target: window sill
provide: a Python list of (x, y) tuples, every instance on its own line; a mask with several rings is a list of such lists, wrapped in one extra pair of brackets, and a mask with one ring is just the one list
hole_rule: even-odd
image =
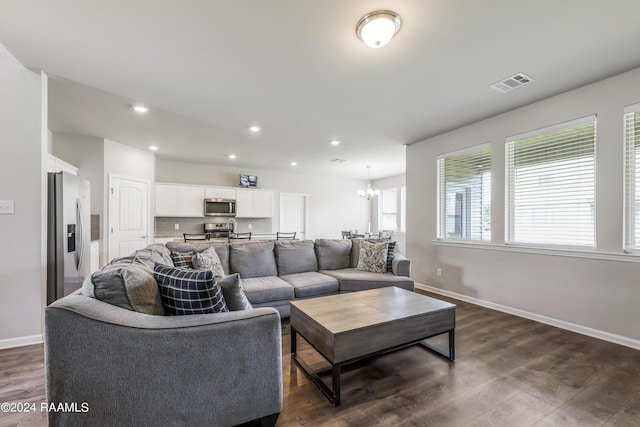
[(541, 247), (518, 245), (514, 245), (487, 243), (478, 241), (466, 241), (438, 240), (433, 240), (434, 246), (454, 247), (470, 249), (474, 249), (532, 254), (551, 256), (558, 256), (589, 259), (629, 262), (640, 262), (640, 253), (616, 253), (592, 251), (577, 249)]

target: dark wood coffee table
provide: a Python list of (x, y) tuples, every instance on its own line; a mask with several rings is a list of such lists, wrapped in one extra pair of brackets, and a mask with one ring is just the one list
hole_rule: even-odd
[[(335, 407), (340, 405), (340, 381), (341, 369), (343, 365), (419, 343), (453, 361), (455, 357), (454, 339), (455, 317), (455, 305), (396, 287), (383, 288), (321, 297), (291, 302), (290, 324), (291, 328), (291, 357)], [(332, 365), (330, 369), (315, 372), (297, 355), (297, 337), (298, 333)], [(448, 354), (422, 341), (448, 332)], [(332, 387), (328, 386), (320, 377), (332, 373)]]

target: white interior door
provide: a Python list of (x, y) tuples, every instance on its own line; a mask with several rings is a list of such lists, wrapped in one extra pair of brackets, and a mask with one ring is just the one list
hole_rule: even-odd
[(145, 247), (148, 243), (148, 208), (149, 182), (128, 178), (110, 176), (110, 188), (109, 192), (110, 202), (109, 259), (130, 255), (134, 251)]
[(303, 194), (280, 193), (280, 226), (279, 231), (284, 232), (296, 232), (296, 238), (303, 240), (306, 238), (306, 224), (307, 202), (307, 196)]

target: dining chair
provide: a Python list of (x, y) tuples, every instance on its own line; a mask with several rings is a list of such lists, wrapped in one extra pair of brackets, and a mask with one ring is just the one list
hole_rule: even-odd
[(295, 239), (297, 232), (277, 232), (276, 235), (276, 239), (278, 240), (282, 240), (286, 239), (295, 240)]
[(185, 242), (192, 241), (203, 241), (210, 240), (211, 236), (209, 233), (198, 233), (194, 234), (190, 233), (183, 233), (183, 237)]
[(251, 240), (252, 232), (245, 232), (243, 233), (230, 233), (229, 237), (229, 241), (234, 240)]

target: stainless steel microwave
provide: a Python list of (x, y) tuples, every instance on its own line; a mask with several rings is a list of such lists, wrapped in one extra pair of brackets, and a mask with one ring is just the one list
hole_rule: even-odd
[(232, 217), (236, 217), (236, 201), (231, 199), (204, 199), (204, 215), (207, 216)]

